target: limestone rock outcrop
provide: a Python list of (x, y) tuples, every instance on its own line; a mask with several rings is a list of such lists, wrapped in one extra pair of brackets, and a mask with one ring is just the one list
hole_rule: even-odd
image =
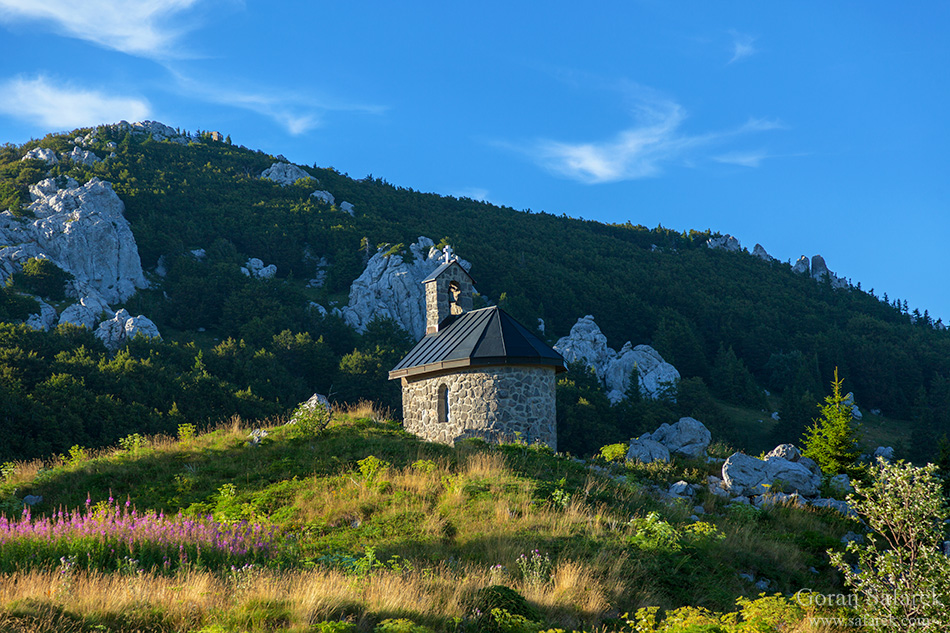
[(567, 362), (583, 362), (594, 370), (597, 375), (606, 385), (608, 397), (613, 404), (622, 400), (628, 387), (632, 370), (637, 369), (641, 392), (652, 398), (657, 398), (672, 384), (680, 379), (680, 373), (670, 364), (665, 362), (660, 354), (648, 345), (633, 346), (629, 341), (622, 347), (619, 353), (608, 346), (606, 338), (595, 323), (592, 314), (579, 319), (571, 329), (569, 335), (558, 340), (554, 346)]
[(837, 277), (827, 266), (824, 258), (820, 255), (814, 255), (811, 260), (811, 276), (817, 281), (822, 281), (827, 276), (833, 288), (845, 288), (849, 285), (846, 279)]
[(686, 457), (695, 458), (703, 456), (711, 441), (711, 433), (702, 423), (692, 417), (684, 417), (672, 425), (664, 423), (651, 434), (640, 435), (640, 440), (652, 440), (665, 446), (669, 451)]
[(752, 255), (768, 262), (772, 261), (774, 258), (771, 257), (762, 245), (757, 243), (755, 246)]
[(59, 324), (69, 323), (80, 326), (84, 326), (91, 330), (95, 328), (98, 323), (102, 321), (104, 316), (112, 312), (111, 308), (103, 297), (97, 291), (90, 290), (78, 302), (66, 308), (59, 317)]
[(124, 215), (125, 207), (108, 182), (94, 178), (81, 187), (73, 179), (62, 184), (48, 178), (30, 189), (34, 200), (28, 208), (36, 216), (34, 220), (18, 218), (7, 212), (0, 213), (0, 276), (4, 279), (19, 269), (23, 262), (31, 257), (44, 256), (75, 277), (71, 291), (72, 296), (83, 297), (91, 291), (97, 292), (108, 302), (123, 302), (139, 289), (147, 287), (133, 234)]
[(333, 195), (328, 191), (324, 190), (320, 190), (312, 192), (311, 197), (316, 199), (327, 204), (332, 205), (335, 203), (335, 199)]
[[(792, 445), (782, 445), (761, 460), (741, 453), (735, 453), (728, 458), (723, 466), (722, 472), (725, 487), (732, 495), (747, 496), (763, 495), (772, 492), (797, 493), (806, 497), (813, 497), (818, 495), (821, 479), (820, 469), (816, 472), (810, 467), (814, 462), (806, 462)], [(782, 491), (771, 490), (777, 483), (781, 484)]]
[(709, 238), (706, 243), (707, 247), (713, 249), (720, 249), (735, 252), (741, 250), (741, 245), (738, 239), (728, 234), (723, 236)]
[(132, 318), (124, 308), (115, 313), (113, 318), (102, 322), (94, 334), (110, 351), (115, 351), (127, 341), (133, 338), (140, 333), (147, 337), (161, 338), (157, 326), (149, 319), (141, 315)]
[[(430, 238), (420, 237), (409, 248), (413, 258), (408, 264), (402, 256), (397, 254), (387, 255), (384, 247), (370, 258), (363, 273), (351, 285), (348, 305), (341, 310), (345, 322), (359, 332), (364, 332), (368, 324), (378, 316), (392, 319), (418, 340), (424, 336), (426, 327), (425, 292), (421, 282), (442, 263), (441, 253)], [(470, 269), (471, 263), (460, 259), (459, 263), (466, 270)]]
[(40, 307), (40, 312), (29, 315), (24, 324), (33, 329), (47, 331), (56, 324), (56, 320), (57, 314), (55, 308), (38, 298), (36, 299)]
[(130, 132), (135, 136), (144, 136), (151, 135), (154, 140), (159, 141), (169, 141), (181, 144), (186, 144), (191, 140), (189, 136), (181, 134), (175, 129), (160, 122), (145, 120), (147, 121), (129, 123), (125, 121), (121, 121), (114, 126), (121, 130)]
[(792, 267), (793, 272), (800, 274), (810, 275), (810, 261), (808, 257), (803, 254)]
[(292, 184), (301, 179), (313, 179), (311, 175), (295, 165), (284, 162), (276, 162), (269, 168), (263, 171), (260, 176), (263, 179), (268, 179), (278, 183), (282, 186), (286, 186)]
[(64, 159), (69, 160), (75, 163), (90, 166), (94, 164), (100, 160), (94, 153), (86, 150), (84, 150), (77, 146), (69, 153), (63, 155)]
[(258, 279), (272, 279), (276, 275), (277, 267), (273, 264), (265, 266), (261, 259), (255, 258), (250, 258), (240, 270), (246, 276)]
[(654, 461), (663, 461), (668, 462), (670, 459), (670, 452), (668, 448), (662, 444), (649, 438), (645, 439), (641, 437), (631, 440), (626, 456), (626, 460), (631, 461), (638, 461), (644, 463), (651, 463)]
[(351, 216), (355, 216), (355, 210), (354, 205), (346, 201), (342, 201), (340, 205), (339, 209), (344, 212)]
[(47, 148), (33, 148), (27, 152), (21, 160), (27, 160), (31, 159), (42, 160), (49, 165), (54, 165), (59, 163), (59, 160), (54, 150)]

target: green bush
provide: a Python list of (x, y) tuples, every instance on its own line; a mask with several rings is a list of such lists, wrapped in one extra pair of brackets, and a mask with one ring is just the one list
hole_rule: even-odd
[(609, 462), (621, 462), (625, 461), (629, 446), (627, 443), (617, 443), (601, 447), (600, 452), (601, 457)]
[(57, 301), (65, 300), (65, 286), (66, 282), (73, 279), (73, 275), (64, 271), (51, 261), (44, 258), (31, 258), (22, 265), (22, 270), (14, 275), (14, 284), (25, 291)]
[(308, 403), (303, 403), (295, 410), (290, 423), (292, 426), (292, 436), (300, 438), (308, 438), (312, 437), (327, 427), (331, 417), (331, 412), (329, 408), (319, 403), (312, 405)]
[(374, 629), (374, 633), (432, 633), (432, 629), (415, 623), (408, 619), (386, 619), (379, 623)]
[(484, 618), (488, 618), (494, 609), (502, 609), (510, 614), (519, 615), (534, 621), (541, 619), (540, 613), (518, 592), (504, 585), (491, 585), (475, 592), (469, 600), (472, 612), (478, 614)]

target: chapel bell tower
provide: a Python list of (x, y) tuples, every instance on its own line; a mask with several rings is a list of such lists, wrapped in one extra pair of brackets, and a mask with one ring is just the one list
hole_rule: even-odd
[[(426, 301), (426, 336), (437, 333), (446, 325), (445, 321), (451, 317), (457, 317), (473, 309), (473, 280), (465, 270), (461, 267), (450, 246), (445, 246), (443, 250), (443, 263), (424, 280)], [(452, 318), (449, 322), (456, 320)]]

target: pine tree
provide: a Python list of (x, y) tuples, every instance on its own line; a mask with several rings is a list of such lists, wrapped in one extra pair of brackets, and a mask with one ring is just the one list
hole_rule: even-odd
[(858, 435), (852, 412), (852, 404), (842, 393), (842, 381), (838, 377), (838, 370), (836, 366), (832, 386), (832, 395), (826, 396), (824, 405), (820, 407), (821, 415), (813, 421), (813, 425), (805, 430), (803, 438), (803, 455), (816, 461), (826, 475), (847, 474), (851, 477), (862, 472), (857, 463), (859, 452), (857, 446)]

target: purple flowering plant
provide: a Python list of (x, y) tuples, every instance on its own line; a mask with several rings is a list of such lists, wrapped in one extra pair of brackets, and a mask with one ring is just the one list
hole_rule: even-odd
[(61, 510), (46, 517), (34, 518), (26, 505), (18, 519), (12, 519), (0, 514), (0, 572), (11, 572), (25, 567), (56, 569), (64, 558), (77, 568), (113, 571), (120, 569), (125, 561), (135, 559), (143, 569), (160, 572), (171, 572), (183, 567), (227, 570), (233, 565), (241, 566), (251, 563), (265, 564), (276, 556), (278, 539), (276, 528), (245, 522), (226, 523), (215, 521), (210, 515), (196, 518), (151, 511), (139, 512), (129, 502), (119, 503), (110, 496), (108, 501), (95, 504), (88, 497), (84, 508), (67, 511)]

